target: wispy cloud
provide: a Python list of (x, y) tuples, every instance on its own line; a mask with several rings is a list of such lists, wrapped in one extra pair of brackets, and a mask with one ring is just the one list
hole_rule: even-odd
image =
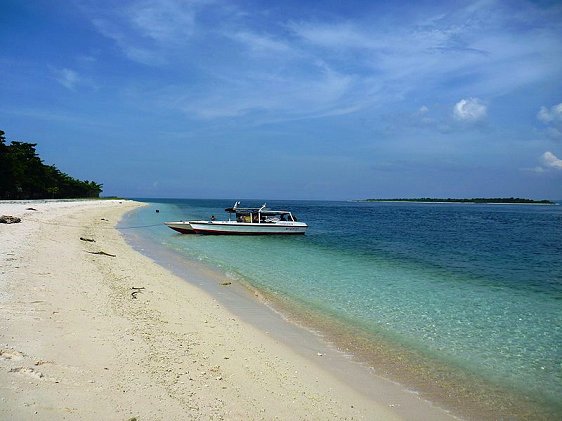
[(363, 50), (376, 49), (381, 47), (385, 44), (378, 39), (371, 36), (370, 32), (351, 22), (341, 23), (323, 23), (302, 21), (300, 22), (292, 22), (288, 24), (288, 28), (298, 37), (310, 44), (331, 50), (340, 49), (350, 49)]
[(438, 124), (440, 124), (432, 114), (428, 106), (423, 105), (416, 111), (406, 119), (408, 121), (402, 121), (398, 124), (403, 127), (405, 123), (410, 126), (415, 128), (422, 127), (433, 127)]
[[(433, 19), (404, 17), (396, 27), (380, 22), (351, 21), (330, 23), (326, 22), (293, 22), (290, 27), (294, 34), (307, 44), (319, 48), (335, 60), (345, 61), (346, 66), (368, 72), (407, 93), (445, 87), (452, 93), (475, 92), (488, 95), (500, 95), (516, 87), (532, 83), (556, 72), (554, 62), (542, 59), (553, 53), (562, 55), (562, 46), (557, 40), (556, 30), (549, 31), (540, 26), (534, 27), (532, 23), (537, 12), (528, 4), (526, 26), (521, 25), (519, 13), (493, 2), (474, 2), (465, 7), (446, 12)], [(521, 64), (533, 60), (534, 66), (521, 66)]]
[[(208, 119), (262, 113), (267, 120), (271, 117), (293, 119), (362, 111), (376, 104), (383, 96), (386, 102), (399, 102), (413, 96), (448, 103), (462, 97), (454, 112), (457, 122), (472, 123), (484, 120), (487, 114), (485, 101), (471, 98), (473, 94), (486, 100), (554, 74), (562, 60), (541, 60), (541, 57), (561, 57), (562, 48), (552, 28), (545, 28), (533, 5), (525, 4), (526, 27), (519, 12), (494, 2), (474, 2), (460, 8), (443, 6), (439, 13), (416, 8), (402, 17), (394, 16), (388, 21), (375, 15), (352, 19), (306, 20), (290, 15), (277, 19), (271, 14), (223, 1), (134, 0), (109, 11), (92, 6), (91, 20), (98, 31), (113, 41), (126, 57), (137, 63), (171, 69), (176, 74), (185, 74), (204, 82), (195, 87), (181, 77), (166, 83), (176, 87), (175, 98), (167, 102), (168, 90), (153, 99), (160, 104), (176, 105), (193, 117)], [(532, 61), (534, 66), (521, 66)]]
[[(93, 7), (89, 12), (92, 24), (102, 35), (114, 41), (127, 58), (136, 62), (147, 65), (162, 65), (168, 63), (168, 53), (182, 49), (185, 44), (195, 32), (196, 14), (201, 2), (197, 1), (161, 0), (142, 0), (129, 2), (117, 8), (107, 10)], [(211, 6), (211, 1), (205, 5)]]
[(320, 116), (349, 114), (356, 111), (354, 98), (348, 98), (349, 92), (359, 88), (352, 77), (340, 74), (328, 68), (324, 68), (313, 77), (305, 79), (301, 76), (279, 75), (275, 77), (269, 74), (255, 73), (251, 79), (223, 80), (219, 88), (212, 91), (207, 91), (202, 95), (184, 94), (189, 88), (179, 89), (183, 93), (178, 95), (176, 88), (161, 98), (166, 98), (165, 102), (174, 103), (189, 115), (207, 119), (222, 117), (239, 117), (249, 115), (256, 119), (256, 113), (261, 114), (260, 121), (285, 120), (292, 120), (305, 117), (310, 118), (316, 118)]
[(226, 35), (246, 46), (250, 51), (255, 53), (272, 54), (294, 55), (296, 53), (290, 45), (286, 42), (276, 39), (271, 36), (259, 34), (248, 31), (242, 31)]
[(57, 81), (66, 88), (74, 91), (77, 86), (82, 80), (82, 79), (76, 71), (66, 68), (61, 69), (53, 69), (54, 74)]
[(112, 22), (103, 18), (96, 18), (91, 21), (95, 27), (101, 34), (110, 39), (113, 40), (118, 47), (125, 55), (129, 59), (136, 62), (147, 65), (160, 65), (166, 63), (166, 61), (160, 53), (151, 46), (147, 46), (146, 44), (136, 41), (126, 34), (121, 25)]
[(156, 0), (146, 0), (130, 5), (126, 10), (126, 15), (132, 27), (139, 31), (142, 36), (148, 37), (161, 43), (165, 42), (180, 43), (193, 34), (195, 25), (195, 7), (198, 2), (192, 1)]

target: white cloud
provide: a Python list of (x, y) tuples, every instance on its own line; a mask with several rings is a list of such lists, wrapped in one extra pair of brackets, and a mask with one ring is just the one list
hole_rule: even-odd
[(456, 103), (453, 110), (454, 117), (458, 120), (468, 122), (475, 122), (483, 120), (486, 116), (487, 112), (487, 107), (477, 98), (469, 98), (467, 99), (463, 99)]
[(68, 68), (64, 68), (60, 70), (54, 70), (56, 79), (59, 83), (68, 89), (73, 90), (75, 89), (77, 84), (81, 82), (81, 79), (77, 72)]
[(544, 166), (548, 169), (562, 170), (562, 160), (560, 159), (551, 152), (547, 151), (541, 156), (541, 160)]
[(562, 103), (550, 107), (550, 109), (544, 106), (541, 107), (536, 117), (541, 121), (546, 124), (553, 123), (562, 123)]
[(554, 139), (558, 139), (562, 138), (562, 102), (549, 108), (542, 106), (537, 114), (537, 118), (546, 125), (546, 134), (550, 137)]

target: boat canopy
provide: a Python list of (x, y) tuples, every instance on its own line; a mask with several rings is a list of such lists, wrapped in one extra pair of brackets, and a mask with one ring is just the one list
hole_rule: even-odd
[(255, 220), (251, 217), (255, 215), (258, 216), (256, 222), (261, 222), (265, 219), (280, 217), (282, 221), (286, 216), (287, 220), (291, 220), (296, 222), (296, 218), (290, 211), (282, 210), (272, 210), (267, 208), (265, 202), (261, 207), (245, 208), (238, 207), (241, 202), (236, 202), (233, 207), (225, 208), (225, 211), (231, 214), (235, 213), (238, 220), (239, 220), (245, 216), (249, 216), (252, 218), (247, 222)]

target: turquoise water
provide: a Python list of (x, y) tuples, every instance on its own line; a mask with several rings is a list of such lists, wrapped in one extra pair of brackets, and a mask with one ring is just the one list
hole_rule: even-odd
[[(329, 315), (354, 328), (382, 337), (498, 386), (511, 389), (550, 409), (552, 414), (561, 414), (562, 374), (562, 206), (317, 202), (269, 202), (270, 207), (289, 209), (310, 226), (306, 237), (247, 237), (180, 235), (164, 226), (137, 229), (135, 233), (195, 260), (211, 265), (231, 277), (245, 282), (267, 293), (298, 304), (320, 315)], [(130, 215), (123, 225), (148, 225), (169, 220), (209, 218), (212, 213), (219, 217), (235, 200), (151, 200), (151, 205)], [(262, 204), (249, 201), (242, 204), (249, 206)]]

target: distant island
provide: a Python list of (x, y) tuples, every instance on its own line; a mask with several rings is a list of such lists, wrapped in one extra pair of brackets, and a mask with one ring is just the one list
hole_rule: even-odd
[(536, 200), (521, 198), (471, 198), (459, 199), (449, 198), (445, 199), (441, 198), (410, 198), (388, 199), (367, 199), (357, 200), (360, 202), (408, 202), (431, 203), (464, 203), (487, 204), (531, 204), (554, 205), (555, 203), (549, 200)]
[(61, 171), (53, 165), (45, 165), (36, 152), (36, 143), (13, 141), (9, 144), (6, 143), (5, 132), (0, 129), (0, 200), (43, 199), (95, 198), (99, 198), (103, 186), (93, 181), (83, 181), (76, 179)]

